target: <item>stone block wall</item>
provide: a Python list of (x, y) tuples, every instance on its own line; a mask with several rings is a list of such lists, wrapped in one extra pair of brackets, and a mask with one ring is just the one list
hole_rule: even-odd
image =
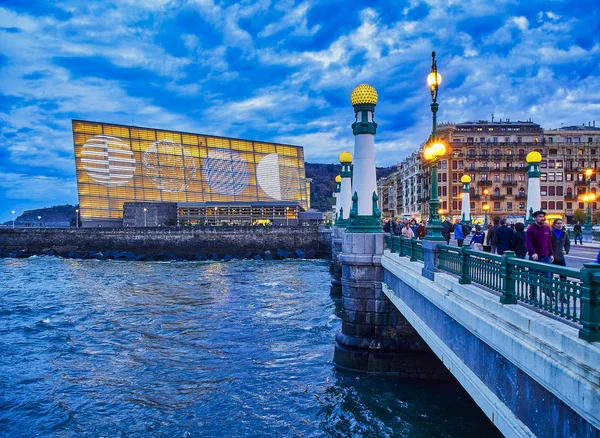
[(251, 251), (256, 253), (268, 250), (273, 252), (279, 249), (292, 252), (298, 249), (305, 251), (314, 250), (320, 253), (324, 246), (319, 239), (319, 232), (317, 226), (289, 227), (280, 227), (232, 226), (230, 227), (204, 227), (188, 228), (166, 227), (117, 228), (25, 229), (0, 229), (0, 251), (22, 251), (37, 252), (51, 249), (59, 253), (74, 251), (104, 251), (109, 250), (130, 251), (136, 254), (145, 254), (163, 252), (172, 252), (180, 256), (192, 256), (197, 253), (216, 254), (223, 256), (230, 254), (241, 254)]

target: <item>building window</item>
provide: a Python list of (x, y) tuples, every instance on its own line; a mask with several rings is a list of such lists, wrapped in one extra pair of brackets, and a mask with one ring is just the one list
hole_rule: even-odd
[(518, 155), (521, 156), (525, 156), (525, 150), (523, 149), (519, 149), (518, 151)]
[(573, 181), (573, 174), (569, 173), (567, 174), (566, 175), (566, 181)]
[(540, 195), (543, 196), (547, 196), (547, 186), (541, 186), (540, 189)]
[(555, 210), (556, 206), (555, 205), (555, 201), (549, 201), (548, 204), (548, 209), (553, 210)]
[(547, 181), (547, 173), (541, 173), (540, 181), (544, 181), (543, 182)]
[(561, 173), (556, 173), (556, 182), (562, 182), (563, 180), (563, 174)]
[(563, 168), (563, 162), (561, 161), (556, 161), (556, 168)]
[[(517, 142), (520, 143), (522, 142), (522, 137), (517, 137)], [(537, 143), (537, 138), (534, 138), (534, 142)]]
[(540, 162), (540, 168), (547, 168), (547, 162), (548, 161), (544, 160)]
[(525, 208), (525, 203), (521, 202), (520, 204), (519, 202), (519, 209), (524, 210)]
[(513, 190), (512, 187), (508, 187), (510, 188), (507, 188), (507, 195), (511, 195), (513, 194)]
[(541, 204), (541, 209), (543, 210), (547, 210), (548, 208), (548, 202), (546, 201), (542, 201)]
[(518, 175), (518, 180), (522, 182), (525, 181), (525, 175), (521, 174)]
[(558, 210), (562, 210), (564, 209), (563, 202), (564, 201), (557, 201), (556, 204), (556, 209)]
[(474, 210), (475, 208), (475, 202), (471, 202), (470, 206), (471, 210)]
[(556, 196), (556, 190), (555, 186), (549, 186), (548, 189), (548, 196)]
[(549, 151), (549, 155), (556, 155), (558, 154), (558, 150), (556, 149), (550, 149)]
[(512, 157), (513, 153), (512, 149), (507, 149), (506, 152), (507, 155), (511, 155)]
[(548, 137), (547, 140), (548, 143), (553, 143), (553, 137)]
[(551, 168), (555, 168), (556, 163), (555, 160), (549, 160), (548, 163), (548, 167)]
[(548, 173), (548, 182), (554, 182), (555, 180), (555, 173), (551, 172), (552, 173)]
[(494, 174), (493, 177), (493, 181), (495, 182), (499, 182), (500, 180), (500, 175), (498, 174)]
[(464, 167), (464, 162), (462, 161), (458, 161), (458, 169), (463, 169)]
[(496, 210), (500, 210), (501, 208), (501, 203), (499, 202), (494, 202), (494, 209)]
[(573, 154), (572, 153), (572, 150), (569, 148), (566, 149), (566, 154), (569, 155)]
[(563, 196), (563, 186), (556, 186), (556, 196)]
[(512, 202), (507, 202), (507, 209), (508, 211), (512, 211), (513, 207)]
[(584, 203), (580, 202), (579, 205), (579, 209), (584, 209)]

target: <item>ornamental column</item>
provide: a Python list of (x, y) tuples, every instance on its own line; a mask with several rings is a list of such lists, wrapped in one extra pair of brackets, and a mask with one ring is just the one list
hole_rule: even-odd
[(540, 182), (541, 174), (539, 164), (542, 159), (542, 155), (538, 151), (533, 151), (527, 154), (526, 159), (528, 166), (528, 181), (526, 215), (525, 226), (534, 223), (533, 213), (537, 211), (541, 210), (541, 189)]
[(335, 212), (334, 223), (336, 226), (339, 219), (340, 219), (339, 214), (340, 206), (340, 202), (341, 180), (341, 176), (337, 175), (335, 178), (336, 185), (336, 189), (333, 195), (335, 199)]
[(470, 210), (470, 185), (471, 179), (469, 175), (465, 175), (461, 178), (462, 186), (462, 205), (461, 212), (462, 222), (470, 224), (472, 223), (472, 218)]
[(374, 144), (374, 137), (378, 124), (374, 122), (373, 115), (378, 98), (376, 90), (372, 86), (365, 84), (361, 84), (354, 89), (351, 95), (351, 102), (354, 108), (355, 121), (352, 125), (353, 133), (355, 137), (354, 162), (354, 167), (352, 185), (353, 194), (352, 199), (352, 205), (347, 232), (354, 233), (379, 233), (383, 232), (380, 219), (381, 214), (377, 206), (377, 194), (376, 171)]
[(342, 152), (339, 157), (340, 162), (342, 167), (340, 175), (341, 177), (341, 187), (339, 196), (340, 198), (340, 219), (342, 222), (343, 226), (346, 226), (352, 205), (352, 173), (351, 166), (353, 158), (349, 152)]

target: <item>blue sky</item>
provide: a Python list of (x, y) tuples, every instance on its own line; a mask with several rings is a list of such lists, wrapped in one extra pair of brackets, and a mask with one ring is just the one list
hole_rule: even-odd
[(341, 1), (247, 1), (235, 2), (146, 0), (94, 1), (2, 0), (0, 8), (0, 221), (11, 219), (11, 211), (77, 202), (71, 118), (135, 125), (303, 145), (307, 162), (336, 162), (340, 151), (353, 149), (351, 91), (359, 83), (369, 83), (378, 90), (376, 152), (378, 165), (394, 165), (426, 139), (431, 128), (430, 99), (424, 80), (430, 69), (431, 51), (435, 49), (442, 78), (439, 95), (439, 121), (463, 121), (495, 118), (530, 119), (548, 129), (600, 119), (600, 5), (594, 1), (424, 0), (355, 2)]

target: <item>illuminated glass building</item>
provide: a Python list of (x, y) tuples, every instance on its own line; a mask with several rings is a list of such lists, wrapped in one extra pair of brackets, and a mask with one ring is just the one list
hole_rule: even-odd
[(284, 203), (298, 206), (298, 210), (309, 208), (309, 189), (305, 175), (303, 147), (296, 146), (130, 126), (77, 120), (72, 121), (81, 220), (84, 226), (107, 225), (120, 226), (123, 220), (123, 204), (131, 202), (165, 202), (176, 203), (180, 209), (188, 205), (224, 205), (249, 204), (280, 205)]

